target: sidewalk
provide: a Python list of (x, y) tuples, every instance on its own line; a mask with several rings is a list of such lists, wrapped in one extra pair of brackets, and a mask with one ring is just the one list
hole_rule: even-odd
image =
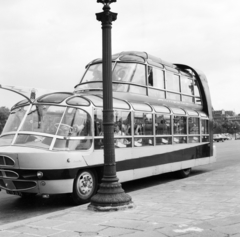
[(208, 237), (225, 237), (229, 236), (240, 237), (240, 166), (232, 166), (224, 169), (203, 173), (184, 179), (170, 182), (135, 191), (129, 193), (136, 207), (128, 210), (115, 212), (95, 212), (87, 210), (88, 204), (56, 212), (38, 217), (0, 226), (0, 237), (31, 237), (36, 236), (71, 237), (87, 236), (108, 237), (116, 236), (133, 237), (170, 237), (174, 236), (189, 237), (201, 236)]

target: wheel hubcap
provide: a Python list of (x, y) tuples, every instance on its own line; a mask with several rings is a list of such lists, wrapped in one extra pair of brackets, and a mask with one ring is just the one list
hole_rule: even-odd
[(79, 178), (78, 185), (78, 190), (81, 196), (85, 196), (85, 197), (90, 195), (93, 189), (93, 180), (92, 176), (88, 172), (84, 172), (84, 174), (83, 172)]

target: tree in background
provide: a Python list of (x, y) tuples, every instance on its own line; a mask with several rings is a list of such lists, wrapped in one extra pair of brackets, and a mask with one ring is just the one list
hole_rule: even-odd
[(213, 121), (213, 133), (215, 134), (219, 134), (223, 133), (223, 131), (222, 122), (217, 121)]
[(10, 113), (9, 109), (6, 107), (2, 106), (1, 108), (0, 106), (0, 134), (1, 134), (5, 124)]
[(234, 122), (230, 121), (225, 121), (222, 125), (223, 129), (224, 127), (225, 133), (227, 133), (234, 134), (239, 132), (240, 130), (240, 126), (239, 122), (235, 121)]
[(218, 134), (227, 133), (232, 134), (232, 135), (240, 132), (240, 123), (236, 121), (232, 122), (233, 121), (224, 120), (226, 121), (213, 121), (213, 132), (214, 134)]

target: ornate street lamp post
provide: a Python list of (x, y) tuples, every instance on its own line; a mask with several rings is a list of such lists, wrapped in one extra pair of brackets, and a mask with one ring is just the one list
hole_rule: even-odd
[(110, 5), (112, 2), (116, 2), (116, 0), (97, 0), (97, 2), (103, 4), (103, 12), (96, 14), (97, 20), (102, 22), (102, 49), (103, 83), (103, 116), (104, 138), (104, 172), (102, 182), (98, 191), (96, 195), (92, 197), (90, 205), (88, 207), (89, 210), (100, 211), (107, 211), (124, 209), (134, 207), (130, 196), (124, 192), (120, 184), (116, 175), (115, 151), (114, 148), (114, 113), (113, 109), (112, 88), (112, 63), (111, 40), (111, 35), (112, 21), (115, 21), (117, 17), (117, 13), (110, 12)]

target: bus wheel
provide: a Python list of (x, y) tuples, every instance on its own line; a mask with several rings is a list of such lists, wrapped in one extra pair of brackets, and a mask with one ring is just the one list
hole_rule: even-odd
[(184, 178), (185, 178), (189, 176), (191, 172), (191, 168), (186, 168), (188, 169), (185, 169), (174, 172), (174, 174), (176, 178), (181, 178), (179, 179)]
[(80, 170), (74, 181), (73, 187), (72, 200), (74, 204), (78, 205), (83, 204), (89, 202), (92, 196), (96, 193), (97, 189), (97, 184), (98, 184), (97, 180), (97, 176), (95, 172), (91, 170)]

